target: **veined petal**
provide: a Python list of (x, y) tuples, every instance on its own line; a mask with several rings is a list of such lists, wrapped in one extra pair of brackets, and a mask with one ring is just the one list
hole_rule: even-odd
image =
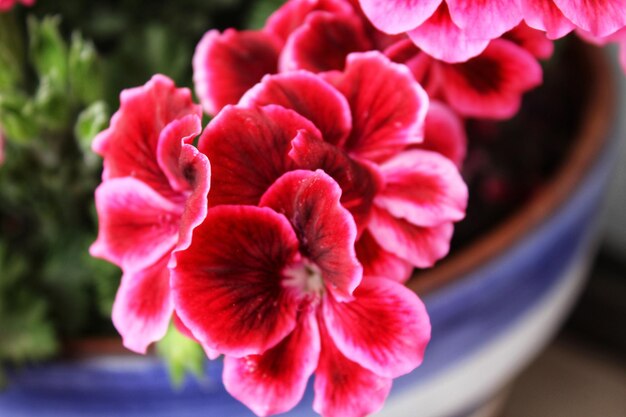
[(439, 60), (450, 63), (464, 62), (470, 58), (478, 55), (486, 48), (489, 43), (489, 39), (477, 39), (469, 37), (467, 33), (456, 25), (451, 18), (446, 3), (442, 2), (440, 6), (434, 14), (426, 21), (421, 25), (406, 33), (416, 45), (428, 54)]
[(417, 146), (421, 149), (430, 150), (437, 152), (451, 160), (460, 169), (466, 154), (467, 148), (467, 141), (466, 132), (461, 118), (446, 105), (438, 101), (432, 100), (430, 105), (426, 119), (425, 128), (425, 138), (423, 143)]
[(173, 306), (171, 298), (169, 283), (169, 270), (167, 266), (169, 253), (160, 260), (142, 270), (124, 273), (113, 305), (112, 320), (114, 325), (123, 338), (124, 346), (135, 352), (145, 354), (148, 346), (153, 342), (160, 340), (166, 334), (173, 311)]
[(586, 31), (590, 32), (595, 36), (607, 36), (626, 26), (626, 0), (586, 0), (582, 1), (562, 0), (553, 0), (556, 5), (566, 17), (578, 27)]
[(303, 71), (296, 71), (266, 77), (258, 84), (247, 92), (240, 101), (241, 106), (259, 106), (274, 104), (293, 110), (312, 122), (320, 131), (325, 141), (334, 144), (341, 144), (347, 139), (352, 123), (350, 108), (346, 99), (332, 86), (319, 77), (309, 72)]
[(387, 278), (402, 283), (406, 282), (410, 277), (414, 267), (407, 261), (385, 250), (377, 243), (368, 230), (365, 230), (355, 244), (355, 248), (357, 256), (363, 267), (363, 273), (364, 277), (374, 276)]
[(453, 230), (452, 222), (433, 227), (422, 227), (411, 224), (405, 220), (394, 217), (387, 211), (373, 206), (371, 219), (368, 228), (378, 244), (384, 249), (410, 262), (417, 268), (429, 268), (438, 260), (442, 258), (448, 253)]
[(468, 196), (468, 190), (456, 166), (447, 158), (436, 152), (415, 149), (403, 152), (381, 165), (380, 170), (385, 183), (384, 187), (375, 197), (375, 205), (387, 211), (395, 217), (404, 219), (415, 225), (422, 226), (435, 226), (449, 222), (455, 222), (464, 219)]
[(112, 117), (110, 127), (95, 137), (92, 150), (104, 157), (104, 166), (103, 179), (132, 176), (142, 181), (158, 192), (165, 196), (171, 195), (172, 191), (168, 180), (157, 162), (157, 148), (161, 132), (170, 122), (188, 115), (195, 115), (201, 118), (201, 108), (192, 102), (190, 90), (183, 88), (176, 88), (172, 80), (162, 75), (156, 75), (147, 83), (141, 87), (124, 90), (120, 96), (120, 108)]
[(317, 368), (320, 351), (320, 338), (315, 314), (308, 312), (301, 314), (296, 327), (293, 332), (283, 339), (279, 344), (259, 355), (252, 355), (241, 358), (225, 357), (223, 379), (226, 390), (234, 397), (246, 405), (259, 416), (267, 416), (273, 414), (285, 412), (291, 409), (299, 402), (303, 395), (309, 378)]
[(208, 198), (208, 203), (210, 207), (222, 204), (245, 204), (256, 205), (263, 194), (282, 174), (296, 168), (295, 164), (288, 154), (291, 147), (291, 142), (301, 128), (319, 136), (319, 132), (312, 123), (294, 111), (278, 106), (250, 107), (228, 106), (215, 117), (205, 129), (199, 140), (198, 149), (207, 156), (211, 162), (212, 176), (211, 192)]
[(364, 279), (354, 293), (355, 298), (352, 302), (339, 303), (330, 297), (325, 297), (323, 305), (323, 314), (327, 331), (338, 349), (348, 358), (382, 377), (393, 378), (409, 373), (421, 364), (426, 346), (430, 339), (430, 322), (425, 307), (417, 295), (403, 285), (388, 279), (369, 277)]
[(325, 327), (322, 320), (320, 320), (320, 331), (322, 346), (318, 367), (315, 374), (314, 389), (315, 393), (313, 409), (324, 417), (339, 416), (363, 416), (380, 411), (390, 391), (392, 383), (391, 379), (380, 376), (345, 357), (337, 348)]
[(429, 18), (436, 10), (442, 0), (358, 0), (364, 13), (375, 26), (382, 31), (389, 34), (398, 34), (416, 28)]
[[(197, 339), (193, 334), (190, 329), (189, 330), (175, 312), (174, 312), (172, 320), (176, 328), (180, 333), (189, 338), (199, 343)], [(206, 346), (202, 346), (209, 360), (213, 360), (218, 358), (221, 354), (217, 351), (210, 348)]]
[(490, 43), (489, 47), (479, 56), (461, 64), (449, 65), (443, 64), (439, 66), (442, 80), (441, 87), (442, 93), (449, 105), (462, 116), (499, 119), (511, 118), (519, 109), (523, 93), (540, 85), (542, 81), (542, 69), (538, 62), (529, 52), (509, 41), (502, 39), (496, 39)]
[(177, 243), (180, 218), (182, 213), (182, 207), (166, 199), (142, 182), (132, 177), (116, 178), (104, 182), (96, 189), (95, 198), (99, 221), (99, 236), (90, 249), (92, 256), (103, 258), (119, 266), (127, 272), (141, 270), (153, 264), (163, 257), (169, 254)]
[(354, 247), (356, 236), (356, 227), (351, 214), (340, 205), (341, 189), (335, 181), (321, 170), (314, 171), (297, 170), (285, 174), (274, 183), (263, 196), (259, 205), (269, 207), (282, 214), (289, 220), (298, 237), (300, 244), (300, 252), (320, 269), (326, 287), (340, 300), (349, 300), (362, 277), (362, 268), (357, 259)]
[(349, 53), (370, 50), (374, 47), (366, 36), (362, 23), (356, 16), (344, 14), (334, 14), (323, 12), (317, 12), (310, 15), (302, 26), (296, 29), (287, 40), (279, 59), (279, 67), (281, 72), (302, 69), (314, 72), (320, 72), (334, 70), (343, 70), (346, 58)]
[(446, 0), (451, 18), (454, 23), (463, 30), (466, 36), (471, 39), (494, 39), (516, 26), (522, 19), (522, 13), (520, 7), (519, 0)]
[(382, 180), (375, 167), (351, 159), (345, 152), (305, 131), (300, 131), (292, 142), (292, 148), (289, 155), (300, 169), (314, 170), (321, 169), (338, 183), (342, 191), (340, 202), (344, 208), (348, 209), (354, 218), (359, 234), (367, 224), (373, 199), (376, 194), (382, 187)]
[(332, 81), (348, 100), (352, 113), (353, 128), (350, 137), (344, 147), (351, 155), (377, 162), (385, 159), (401, 150), (409, 144), (418, 143), (423, 140), (423, 127), (428, 105), (428, 95), (414, 79), (406, 66), (392, 62), (379, 52), (351, 53), (347, 59), (346, 69), (341, 76), (333, 77)]
[(537, 29), (545, 31), (549, 39), (557, 39), (563, 37), (574, 29), (575, 25), (565, 17), (559, 8), (555, 4), (553, 0), (521, 0), (521, 4), (525, 22), (531, 27)]
[(261, 80), (264, 75), (277, 72), (278, 59), (281, 46), (281, 42), (271, 34), (261, 31), (237, 31), (233, 29), (229, 29), (221, 34), (216, 30), (212, 30), (206, 33), (197, 46), (193, 58), (194, 84), (196, 93), (200, 99), (202, 106), (207, 113), (213, 115), (217, 114), (225, 105), (237, 103), (241, 96), (251, 87)]
[(283, 280), (282, 269), (297, 255), (298, 245), (297, 237), (285, 217), (269, 209), (250, 206), (219, 206), (209, 210), (203, 223), (195, 229), (192, 243), (187, 249), (175, 253), (176, 264), (171, 273), (171, 282), (177, 314), (202, 345), (230, 356), (241, 357), (252, 354), (259, 354), (276, 345), (292, 331), (296, 324), (297, 302), (281, 284)]

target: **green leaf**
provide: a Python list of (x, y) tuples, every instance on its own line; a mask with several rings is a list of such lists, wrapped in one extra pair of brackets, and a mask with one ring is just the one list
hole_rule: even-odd
[(0, 91), (9, 90), (13, 89), (22, 81), (23, 75), (24, 54), (23, 49), (23, 44), (20, 31), (15, 21), (13, 13), (0, 13)]
[(20, 92), (0, 93), (0, 125), (8, 140), (20, 143), (25, 143), (34, 138), (38, 135), (39, 131), (37, 124), (33, 122), (35, 113), (33, 104), (31, 100)]
[(69, 54), (69, 77), (70, 87), (75, 97), (84, 104), (88, 104), (93, 102), (102, 98), (103, 92), (103, 78), (101, 68), (95, 48), (92, 42), (84, 40), (80, 33), (74, 32), (72, 36), (71, 44)]
[(181, 334), (172, 323), (169, 325), (168, 331), (164, 338), (157, 342), (157, 352), (166, 362), (172, 383), (177, 387), (181, 386), (187, 373), (191, 373), (198, 378), (204, 377), (204, 365), (206, 356), (201, 346), (196, 342)]
[(46, 78), (53, 88), (63, 92), (67, 88), (68, 72), (68, 53), (67, 46), (62, 38), (59, 30), (60, 20), (59, 16), (48, 16), (39, 21), (31, 15), (28, 20), (28, 29), (30, 41), (30, 54), (32, 62), (37, 73), (41, 79)]
[(91, 150), (91, 145), (94, 137), (108, 125), (109, 119), (109, 115), (105, 101), (97, 101), (82, 111), (78, 117), (74, 129), (75, 136), (81, 149), (86, 157), (90, 158), (93, 157), (97, 161), (99, 160)]

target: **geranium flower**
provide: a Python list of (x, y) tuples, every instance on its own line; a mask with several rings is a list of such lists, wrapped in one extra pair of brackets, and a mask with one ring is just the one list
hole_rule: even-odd
[(173, 250), (188, 245), (193, 227), (200, 223), (206, 213), (206, 198), (209, 188), (210, 167), (206, 157), (189, 143), (200, 133), (201, 107), (193, 104), (189, 90), (176, 88), (173, 82), (166, 77), (157, 75), (142, 87), (122, 91), (120, 110), (113, 116), (110, 128), (97, 135), (92, 148), (104, 158), (103, 182), (96, 191), (96, 204), (99, 220), (99, 236), (90, 249), (91, 255), (103, 258), (121, 267), (123, 271), (122, 281), (113, 306), (113, 323), (123, 337), (125, 347), (144, 354), (148, 345), (164, 336), (172, 316), (173, 306), (170, 295), (168, 261)]
[(338, 182), (343, 191), (341, 202), (353, 215), (360, 235), (366, 231), (384, 249), (416, 267), (428, 267), (447, 253), (452, 232), (452, 223), (463, 218), (467, 197), (467, 190), (453, 162), (437, 153), (408, 147), (422, 142), (424, 121), (428, 100), (424, 92), (412, 78), (406, 67), (392, 63), (376, 52), (349, 55), (345, 72), (327, 73), (328, 82), (310, 72), (297, 71), (268, 76), (244, 96), (238, 106), (224, 108), (206, 128), (197, 145), (211, 160), (214, 177), (209, 203), (211, 207), (223, 204), (257, 204), (265, 191), (284, 173), (296, 169), (322, 169)]
[(421, 363), (425, 347), (430, 337), (430, 324), (423, 305), (415, 294), (400, 284), (376, 277), (362, 278), (362, 270), (353, 249), (357, 232), (352, 216), (340, 203), (342, 191), (336, 182), (323, 172), (296, 170), (282, 176), (260, 197), (259, 206), (225, 205), (211, 208), (202, 224), (195, 230), (193, 240), (188, 249), (175, 253), (176, 265), (172, 274), (172, 286), (178, 313), (187, 326), (202, 344), (225, 354), (224, 381), (226, 389), (260, 416), (288, 411), (300, 401), (310, 376), (315, 373), (315, 410), (325, 416), (359, 416), (380, 410), (391, 386), (391, 379), (411, 371)]
[(35, 2), (35, 0), (0, 0), (0, 12), (8, 11), (9, 10), (13, 8), (15, 4), (20, 3), (23, 5), (28, 6), (32, 6)]

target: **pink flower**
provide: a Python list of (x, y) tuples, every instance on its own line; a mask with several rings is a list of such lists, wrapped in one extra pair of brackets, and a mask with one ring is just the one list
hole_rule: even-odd
[(192, 103), (190, 91), (186, 89), (177, 89), (167, 77), (156, 75), (145, 86), (122, 91), (120, 109), (113, 117), (109, 128), (97, 136), (92, 148), (104, 158), (103, 182), (96, 191), (96, 203), (99, 219), (99, 236), (90, 249), (91, 254), (105, 259), (121, 267), (124, 273), (113, 307), (113, 322), (124, 339), (125, 347), (138, 352), (144, 352), (150, 343), (163, 337), (172, 316), (173, 306), (170, 295), (168, 262), (174, 248), (183, 248), (189, 244), (192, 229), (201, 222), (206, 212), (206, 198), (209, 188), (210, 169), (208, 159), (190, 144), (200, 132), (201, 108)]
[(32, 6), (35, 2), (35, 0), (0, 0), (0, 12), (2, 12), (10, 10), (16, 3), (20, 3), (26, 6)]
[[(328, 81), (309, 72), (297, 71), (268, 76), (244, 96), (238, 106), (224, 108), (207, 127), (197, 145), (211, 160), (214, 178), (208, 204), (212, 207), (223, 204), (257, 204), (265, 191), (284, 173), (296, 169), (322, 169), (337, 181), (343, 191), (341, 202), (354, 216), (359, 234), (376, 241), (378, 246), (366, 248), (368, 253), (381, 248), (415, 267), (429, 267), (448, 252), (453, 222), (463, 219), (468, 191), (453, 163), (437, 153), (419, 149), (408, 149), (409, 145), (421, 143), (428, 100), (424, 92), (412, 78), (406, 67), (392, 63), (376, 52), (349, 55), (345, 71), (325, 74)], [(410, 267), (406, 266), (389, 272), (407, 271)], [(388, 276), (399, 280), (407, 278), (403, 277)]]
[(283, 175), (260, 197), (259, 206), (225, 205), (210, 209), (204, 221), (194, 232), (194, 238), (188, 249), (175, 253), (176, 265), (172, 274), (172, 286), (177, 310), (181, 318), (201, 343), (226, 355), (224, 365), (224, 383), (228, 391), (260, 416), (288, 411), (300, 401), (310, 376), (315, 373), (315, 410), (325, 416), (358, 416), (374, 412), (381, 408), (391, 386), (392, 378), (408, 373), (420, 364), (430, 335), (430, 324), (423, 305), (413, 292), (390, 280), (373, 277), (362, 278), (362, 270), (353, 248), (357, 232), (352, 216), (340, 203), (342, 189), (324, 172), (296, 170)]

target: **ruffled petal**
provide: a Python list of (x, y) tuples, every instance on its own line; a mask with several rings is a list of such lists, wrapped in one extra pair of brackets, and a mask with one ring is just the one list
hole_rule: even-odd
[(259, 416), (267, 416), (273, 414), (285, 412), (291, 409), (299, 402), (303, 395), (309, 378), (317, 367), (320, 351), (320, 338), (315, 315), (310, 313), (302, 313), (295, 330), (277, 345), (260, 355), (252, 355), (241, 358), (225, 357), (223, 379), (226, 390), (234, 397), (243, 403)]
[(369, 277), (364, 279), (354, 293), (355, 298), (352, 302), (338, 303), (330, 297), (324, 298), (323, 311), (326, 327), (337, 348), (347, 357), (380, 376), (394, 378), (410, 372), (421, 364), (426, 346), (429, 342), (431, 329), (428, 315), (423, 304), (416, 294), (401, 284), (388, 279)]
[(423, 143), (419, 145), (419, 149), (431, 150), (437, 152), (451, 160), (459, 169), (465, 159), (467, 148), (467, 140), (466, 133), (463, 122), (457, 114), (444, 104), (438, 101), (431, 101), (426, 119), (425, 128), (425, 138)]
[(374, 276), (387, 278), (402, 283), (406, 282), (410, 277), (414, 267), (408, 262), (385, 250), (377, 243), (368, 230), (365, 230), (355, 244), (355, 248), (357, 256), (363, 267), (363, 273), (364, 277)]
[(442, 81), (441, 88), (443, 95), (450, 106), (462, 116), (483, 118), (504, 119), (512, 117), (520, 109), (522, 94), (542, 84), (542, 69), (538, 62), (529, 52), (509, 41), (501, 39), (495, 39), (481, 55), (461, 64), (451, 65), (441, 64), (439, 67), (442, 72)]
[(377, 28), (386, 33), (391, 34), (398, 34), (415, 28), (422, 24), (435, 12), (442, 0), (358, 0), (361, 6), (363, 11), (368, 18)]
[(148, 346), (153, 342), (157, 341), (164, 337), (167, 331), (173, 310), (169, 284), (169, 272), (167, 265), (169, 254), (153, 264), (144, 269), (134, 272), (129, 272), (124, 274), (113, 305), (112, 320), (114, 325), (123, 338), (123, 345), (134, 352), (145, 354)]
[(422, 142), (423, 138), (423, 127), (428, 105), (428, 95), (413, 78), (407, 67), (392, 62), (379, 52), (351, 53), (347, 59), (346, 69), (341, 76), (333, 77), (332, 81), (348, 100), (352, 113), (353, 130), (344, 148), (352, 155), (374, 161), (381, 161), (398, 152), (409, 144)]
[(104, 157), (104, 166), (103, 179), (132, 176), (140, 180), (162, 195), (167, 196), (172, 194), (168, 179), (160, 168), (157, 159), (157, 149), (161, 132), (170, 122), (188, 115), (202, 116), (200, 106), (193, 104), (190, 91), (185, 88), (176, 88), (173, 81), (162, 75), (156, 75), (142, 87), (125, 90), (120, 95), (120, 108), (112, 117), (110, 127), (98, 135), (93, 141), (93, 150)]
[(341, 144), (347, 139), (352, 123), (350, 108), (344, 96), (329, 84), (319, 77), (311, 73), (303, 71), (298, 71), (264, 77), (262, 81), (246, 93), (239, 102), (241, 106), (259, 106), (274, 104), (293, 110), (312, 122), (320, 131), (325, 141), (334, 144)]
[(208, 200), (210, 207), (222, 204), (246, 204), (257, 205), (262, 194), (284, 173), (296, 168), (295, 164), (288, 154), (291, 147), (291, 142), (301, 128), (319, 136), (319, 132), (312, 123), (295, 112), (278, 106), (250, 107), (228, 106), (219, 113), (205, 129), (199, 140), (198, 149), (207, 156), (211, 163), (212, 175), (211, 191)]
[(427, 268), (433, 266), (436, 261), (444, 257), (448, 253), (453, 230), (452, 222), (433, 227), (422, 227), (411, 224), (405, 220), (394, 217), (387, 211), (373, 206), (371, 219), (368, 228), (378, 244), (384, 249), (408, 261), (417, 268)]
[(385, 185), (375, 198), (375, 205), (385, 210), (395, 217), (404, 219), (415, 225), (422, 226), (435, 226), (449, 222), (455, 222), (464, 219), (468, 196), (468, 190), (456, 166), (447, 158), (435, 152), (424, 150), (411, 150), (401, 153), (384, 163), (380, 168)]
[(554, 43), (547, 37), (545, 32), (532, 28), (523, 22), (512, 30), (503, 35), (504, 39), (509, 40), (525, 49), (538, 59), (547, 59), (551, 57), (554, 51)]
[(590, 32), (595, 36), (607, 36), (626, 26), (626, 2), (623, 0), (586, 0), (582, 1), (562, 0), (553, 0), (564, 15), (578, 27), (586, 31)]
[(221, 34), (216, 30), (212, 30), (206, 33), (197, 46), (193, 58), (193, 75), (195, 90), (205, 111), (212, 115), (217, 114), (225, 105), (237, 103), (242, 95), (250, 88), (260, 81), (265, 74), (276, 73), (281, 46), (281, 42), (271, 34), (261, 31), (237, 31), (233, 29), (228, 29)]
[(335, 346), (324, 325), (320, 322), (320, 332), (322, 343), (322, 347), (318, 367), (315, 374), (314, 390), (315, 394), (313, 408), (317, 412), (326, 417), (337, 416), (365, 416), (379, 411), (383, 406), (392, 386), (392, 380), (378, 375), (345, 357)]
[(164, 198), (141, 181), (131, 177), (115, 178), (104, 182), (96, 189), (95, 198), (99, 221), (99, 235), (90, 249), (92, 256), (103, 258), (121, 267), (126, 271), (136, 271), (148, 267), (170, 253), (177, 242), (182, 207)]
[(486, 48), (489, 43), (489, 39), (480, 39), (470, 38), (467, 33), (456, 25), (451, 18), (446, 3), (442, 2), (440, 6), (432, 16), (420, 26), (406, 33), (416, 45), (428, 54), (437, 59), (445, 62), (452, 63), (463, 62), (480, 54)]
[(454, 23), (463, 30), (466, 36), (471, 39), (494, 39), (516, 26), (522, 19), (522, 14), (518, 0), (484, 0), (480, 1), (472, 0), (446, 0), (451, 18)]
[(297, 254), (298, 242), (290, 224), (285, 217), (269, 209), (250, 206), (221, 206), (210, 209), (204, 221), (195, 231), (191, 244), (185, 251), (175, 252), (176, 266), (171, 273), (171, 282), (177, 314), (202, 345), (230, 356), (238, 357), (262, 353), (282, 341), (295, 328), (298, 303), (282, 285), (282, 270)]
[(559, 8), (555, 4), (554, 0), (522, 0), (521, 4), (525, 22), (531, 27), (540, 30), (545, 31), (549, 39), (557, 39), (566, 35), (574, 29), (575, 25), (565, 17)]
[(320, 72), (334, 70), (340, 70), (344, 68), (347, 55), (352, 52), (371, 50), (373, 46), (366, 36), (363, 26), (357, 16), (318, 12), (309, 16), (305, 23), (292, 33), (285, 44), (279, 60), (279, 68), (281, 72), (302, 69), (314, 72)]
[(314, 170), (321, 169), (338, 183), (342, 191), (341, 202), (344, 208), (348, 209), (353, 216), (359, 232), (359, 234), (368, 222), (372, 202), (375, 195), (381, 189), (382, 180), (375, 167), (366, 165), (353, 160), (343, 151), (337, 147), (327, 143), (305, 131), (300, 131), (292, 143), (292, 148), (289, 155), (300, 169)]
[(356, 257), (354, 247), (357, 231), (352, 215), (340, 205), (341, 189), (335, 181), (321, 170), (314, 171), (297, 170), (287, 173), (279, 178), (263, 196), (259, 205), (270, 207), (277, 212), (285, 215), (296, 232), (300, 245), (300, 252), (319, 268), (327, 288), (340, 300), (349, 300), (362, 277), (362, 268)]

